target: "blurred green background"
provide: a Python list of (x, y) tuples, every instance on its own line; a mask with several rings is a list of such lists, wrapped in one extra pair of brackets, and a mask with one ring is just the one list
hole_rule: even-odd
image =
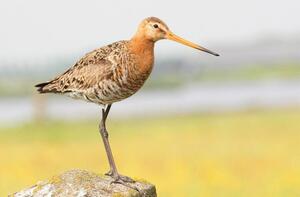
[(157, 42), (155, 66), (152, 75), (140, 92), (124, 101), (114, 104), (107, 124), (111, 144), (119, 171), (123, 174), (140, 179), (144, 179), (156, 185), (158, 196), (300, 196), (300, 23), (295, 19), (300, 17), (299, 10), (300, 3), (292, 0), (282, 1), (241, 1), (235, 0), (223, 1), (186, 1), (182, 2), (153, 0), (150, 4), (138, 1), (127, 2), (73, 1), (47, 1), (30, 0), (0, 2), (0, 22), (2, 26), (0, 35), (0, 196), (5, 196), (70, 169), (79, 168), (102, 174), (108, 170), (108, 164), (101, 138), (98, 132), (98, 125), (101, 113), (98, 106), (56, 95), (38, 95), (33, 86), (37, 83), (51, 79), (69, 67), (88, 51), (117, 40), (130, 38), (140, 20), (148, 16), (156, 16), (164, 20), (175, 33), (221, 54), (218, 58), (167, 41)]

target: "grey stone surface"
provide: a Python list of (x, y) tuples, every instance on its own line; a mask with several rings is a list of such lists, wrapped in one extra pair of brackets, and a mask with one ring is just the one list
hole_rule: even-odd
[(31, 187), (15, 193), (8, 196), (15, 197), (156, 197), (156, 190), (155, 186), (151, 184), (144, 181), (137, 181), (126, 186), (119, 184), (111, 183), (112, 180), (111, 177), (100, 175), (90, 172), (83, 170), (71, 170), (57, 176), (54, 176), (51, 180), (47, 181), (42, 181)]

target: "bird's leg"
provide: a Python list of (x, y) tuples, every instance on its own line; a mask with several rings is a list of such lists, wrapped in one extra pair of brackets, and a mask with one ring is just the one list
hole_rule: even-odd
[(112, 176), (113, 174), (117, 173), (116, 165), (115, 164), (112, 153), (108, 139), (108, 133), (106, 127), (106, 121), (109, 111), (111, 107), (111, 105), (109, 105), (105, 108), (107, 109), (102, 109), (102, 119), (99, 126), (100, 133), (102, 137), (103, 142), (105, 147), (106, 152), (110, 167), (110, 171), (109, 171), (108, 175)]
[(106, 175), (110, 176), (115, 180), (111, 183), (118, 183), (123, 184), (126, 182), (133, 182), (135, 181), (126, 176), (123, 176), (118, 173), (114, 160), (110, 146), (108, 138), (108, 133), (106, 127), (106, 120), (111, 107), (111, 104), (107, 106), (106, 109), (102, 109), (102, 119), (99, 126), (100, 133), (102, 137), (103, 142), (105, 147), (106, 152), (110, 167), (110, 170)]

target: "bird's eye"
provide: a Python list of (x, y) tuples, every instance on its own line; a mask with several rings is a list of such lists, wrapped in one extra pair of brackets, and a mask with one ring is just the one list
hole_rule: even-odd
[(154, 28), (158, 28), (158, 25), (156, 24), (153, 25)]

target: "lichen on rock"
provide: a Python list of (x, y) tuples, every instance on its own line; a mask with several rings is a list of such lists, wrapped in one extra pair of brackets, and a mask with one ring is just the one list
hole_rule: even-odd
[(112, 183), (112, 178), (108, 176), (99, 175), (83, 170), (70, 170), (58, 176), (54, 176), (53, 178), (48, 181), (39, 182), (35, 185), (31, 187), (15, 193), (8, 196), (17, 197), (82, 197), (156, 197), (156, 190), (155, 186), (149, 183), (141, 181), (137, 181), (134, 183), (128, 183), (130, 187), (119, 184)]

